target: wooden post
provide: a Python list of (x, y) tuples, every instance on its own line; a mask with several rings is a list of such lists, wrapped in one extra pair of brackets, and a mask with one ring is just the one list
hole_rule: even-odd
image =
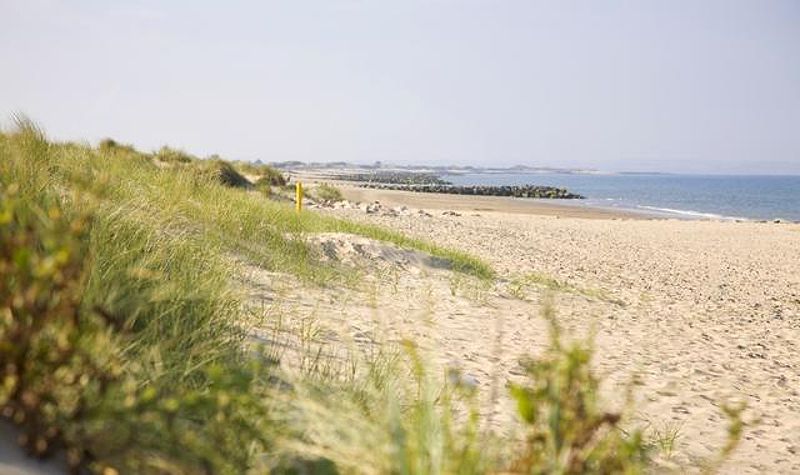
[(296, 210), (299, 214), (302, 210), (303, 189), (302, 184), (299, 180), (296, 184)]

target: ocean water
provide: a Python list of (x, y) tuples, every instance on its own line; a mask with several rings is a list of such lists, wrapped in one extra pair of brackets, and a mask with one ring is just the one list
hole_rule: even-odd
[(585, 205), (630, 210), (671, 217), (729, 219), (781, 220), (800, 221), (800, 176), (732, 176), (710, 175), (665, 175), (537, 174), (469, 174), (447, 175), (441, 177), (455, 184), (474, 184), (497, 185), (530, 184), (563, 187), (587, 197), (579, 203)]

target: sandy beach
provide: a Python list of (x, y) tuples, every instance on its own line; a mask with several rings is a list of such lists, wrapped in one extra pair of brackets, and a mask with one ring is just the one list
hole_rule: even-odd
[(625, 390), (635, 378), (635, 423), (656, 430), (677, 430), (676, 448), (660, 458), (659, 466), (691, 472), (718, 452), (725, 439), (726, 420), (719, 407), (726, 402), (745, 402), (747, 428), (742, 443), (723, 469), (727, 473), (800, 473), (800, 241), (800, 224), (648, 219), (609, 211), (547, 203), (477, 197), (421, 195), (407, 192), (366, 190), (344, 186), (345, 197), (355, 201), (380, 201), (384, 210), (405, 205), (401, 212), (365, 212), (360, 209), (329, 209), (320, 211), (384, 226), (479, 256), (494, 265), (500, 279), (488, 288), (424, 263), (421, 259), (343, 235), (317, 236), (338, 260), (360, 259), (373, 267), (362, 290), (321, 289), (310, 293), (264, 273), (251, 277), (260, 284), (253, 297), (280, 294), (289, 314), (304, 315), (339, 336), (333, 340), (359, 346), (412, 337), (441, 364), (459, 366), (482, 390), (485, 412), (496, 428), (511, 428), (513, 407), (504, 394), (506, 382), (519, 377), (519, 357), (537, 354), (547, 343), (546, 325), (538, 315), (542, 301), (552, 294), (561, 324), (575, 337), (595, 336), (595, 366), (604, 379), (603, 395), (615, 408), (624, 404)]
[(378, 202), (390, 207), (405, 206), (418, 209), (452, 210), (459, 212), (499, 212), (503, 213), (582, 218), (609, 219), (640, 219), (652, 217), (651, 215), (626, 211), (584, 206), (580, 200), (536, 200), (489, 196), (472, 196), (426, 193), (415, 193), (393, 190), (366, 189), (355, 186), (344, 186), (342, 190), (346, 199), (355, 202)]

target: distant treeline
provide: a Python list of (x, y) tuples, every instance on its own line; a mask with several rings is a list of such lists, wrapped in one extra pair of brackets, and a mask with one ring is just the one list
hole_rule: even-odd
[(429, 173), (394, 171), (381, 171), (381, 172), (335, 175), (335, 179), (348, 181), (387, 184), (420, 185), (450, 185), (451, 183), (442, 179), (437, 175)]

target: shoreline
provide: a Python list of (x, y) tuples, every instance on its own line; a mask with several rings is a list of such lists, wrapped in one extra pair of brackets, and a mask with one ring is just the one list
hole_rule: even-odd
[(608, 209), (600, 206), (584, 204), (577, 200), (518, 198), (499, 196), (486, 196), (428, 193), (400, 190), (390, 190), (360, 187), (358, 183), (334, 180), (326, 177), (294, 173), (291, 178), (312, 184), (323, 183), (334, 183), (341, 191), (345, 199), (352, 202), (371, 203), (377, 201), (388, 207), (397, 207), (404, 206), (419, 209), (448, 210), (462, 212), (485, 213), (504, 213), (571, 218), (600, 219), (633, 219), (640, 220), (669, 218), (645, 211)]
[[(352, 202), (372, 203), (377, 201), (388, 207), (396, 207), (405, 206), (410, 208), (479, 213), (501, 213), (562, 218), (629, 220), (717, 221), (722, 222), (770, 222), (765, 220), (720, 216), (707, 213), (701, 213), (639, 209), (606, 207), (595, 203), (582, 200), (520, 198), (497, 196), (480, 196), (437, 193), (421, 193), (412, 191), (363, 188), (354, 183), (344, 182), (335, 182), (345, 199)], [(303, 181), (314, 183), (324, 181), (311, 178)]]
[[(519, 214), (597, 219), (625, 219), (740, 222), (773, 223), (800, 223), (799, 220), (776, 213), (773, 217), (761, 216), (748, 216), (747, 213), (704, 211), (689, 207), (684, 208), (635, 203), (589, 196), (581, 200), (550, 198), (523, 198), (507, 196), (426, 192), (363, 187), (363, 182), (339, 178), (335, 175), (311, 171), (289, 171), (289, 177), (309, 183), (331, 183), (341, 188), (348, 200), (367, 203), (377, 201), (390, 206), (407, 206), (417, 208), (448, 209), (467, 212), (504, 212)], [(423, 199), (417, 195), (427, 195)]]

